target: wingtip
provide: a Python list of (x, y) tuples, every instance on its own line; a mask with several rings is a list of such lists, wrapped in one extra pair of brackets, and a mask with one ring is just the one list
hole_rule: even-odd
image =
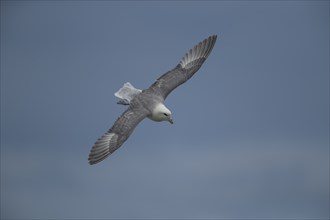
[(214, 35), (211, 35), (206, 38), (199, 43), (203, 43), (209, 41), (211, 42), (216, 41), (216, 40), (218, 36), (217, 34), (212, 34)]
[(96, 141), (91, 150), (88, 159), (88, 163), (91, 165), (93, 165), (100, 162), (106, 158), (113, 152), (117, 145), (117, 141), (118, 135), (114, 133), (106, 133)]
[(205, 61), (211, 52), (214, 46), (217, 39), (217, 35), (215, 34), (213, 35), (211, 35), (200, 42), (188, 51), (185, 55), (181, 60), (179, 64), (180, 66), (184, 68), (188, 68), (192, 65), (198, 60), (203, 59), (202, 63)]
[(207, 38), (214, 38), (216, 41), (216, 38), (219, 36), (216, 34), (212, 34), (214, 35), (211, 35)]

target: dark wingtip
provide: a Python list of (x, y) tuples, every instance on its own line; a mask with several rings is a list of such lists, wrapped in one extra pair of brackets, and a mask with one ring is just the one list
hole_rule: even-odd
[(179, 64), (182, 67), (187, 69), (192, 67), (196, 65), (196, 62), (202, 64), (207, 58), (211, 52), (215, 44), (217, 37), (217, 35), (212, 35), (200, 42), (188, 51), (185, 55), (181, 60)]
[(115, 133), (111, 132), (107, 132), (98, 139), (93, 146), (90, 152), (88, 160), (90, 165), (92, 165), (100, 162), (109, 156), (114, 150), (118, 148), (117, 143), (118, 135)]

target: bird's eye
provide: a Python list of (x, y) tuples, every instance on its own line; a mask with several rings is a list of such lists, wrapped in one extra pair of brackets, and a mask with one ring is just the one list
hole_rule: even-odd
[(166, 113), (162, 113), (166, 116), (168, 116), (168, 114)]

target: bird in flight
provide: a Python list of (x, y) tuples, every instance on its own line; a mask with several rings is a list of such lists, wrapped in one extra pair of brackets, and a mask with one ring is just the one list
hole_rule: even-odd
[(177, 66), (173, 69), (160, 76), (148, 89), (142, 90), (134, 88), (129, 82), (124, 84), (125, 85), (114, 94), (120, 99), (117, 104), (128, 105), (127, 109), (116, 121), (112, 127), (95, 142), (90, 152), (88, 160), (91, 165), (98, 163), (110, 155), (122, 145), (126, 141), (133, 131), (136, 126), (146, 117), (154, 121), (167, 121), (173, 124), (172, 115), (171, 111), (164, 105), (164, 101), (166, 98), (175, 88), (189, 80), (200, 68), (211, 52), (215, 44), (217, 37), (215, 34), (207, 38), (196, 45), (186, 53)]

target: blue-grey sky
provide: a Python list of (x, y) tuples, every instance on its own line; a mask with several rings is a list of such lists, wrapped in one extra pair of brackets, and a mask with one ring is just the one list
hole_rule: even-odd
[[(1, 1), (1, 218), (9, 218), (243, 218), (329, 218), (329, 1), (314, 1), (136, 1)], [(126, 108), (117, 104), (113, 94), (128, 80), (137, 88), (147, 88), (156, 78), (176, 65), (187, 50), (211, 34), (218, 34), (218, 40), (210, 56), (198, 73), (185, 84), (175, 90), (165, 102), (173, 114), (174, 124), (153, 122), (147, 119), (142, 122), (124, 145), (106, 160), (94, 166), (88, 165), (87, 159), (91, 146), (113, 123)]]

